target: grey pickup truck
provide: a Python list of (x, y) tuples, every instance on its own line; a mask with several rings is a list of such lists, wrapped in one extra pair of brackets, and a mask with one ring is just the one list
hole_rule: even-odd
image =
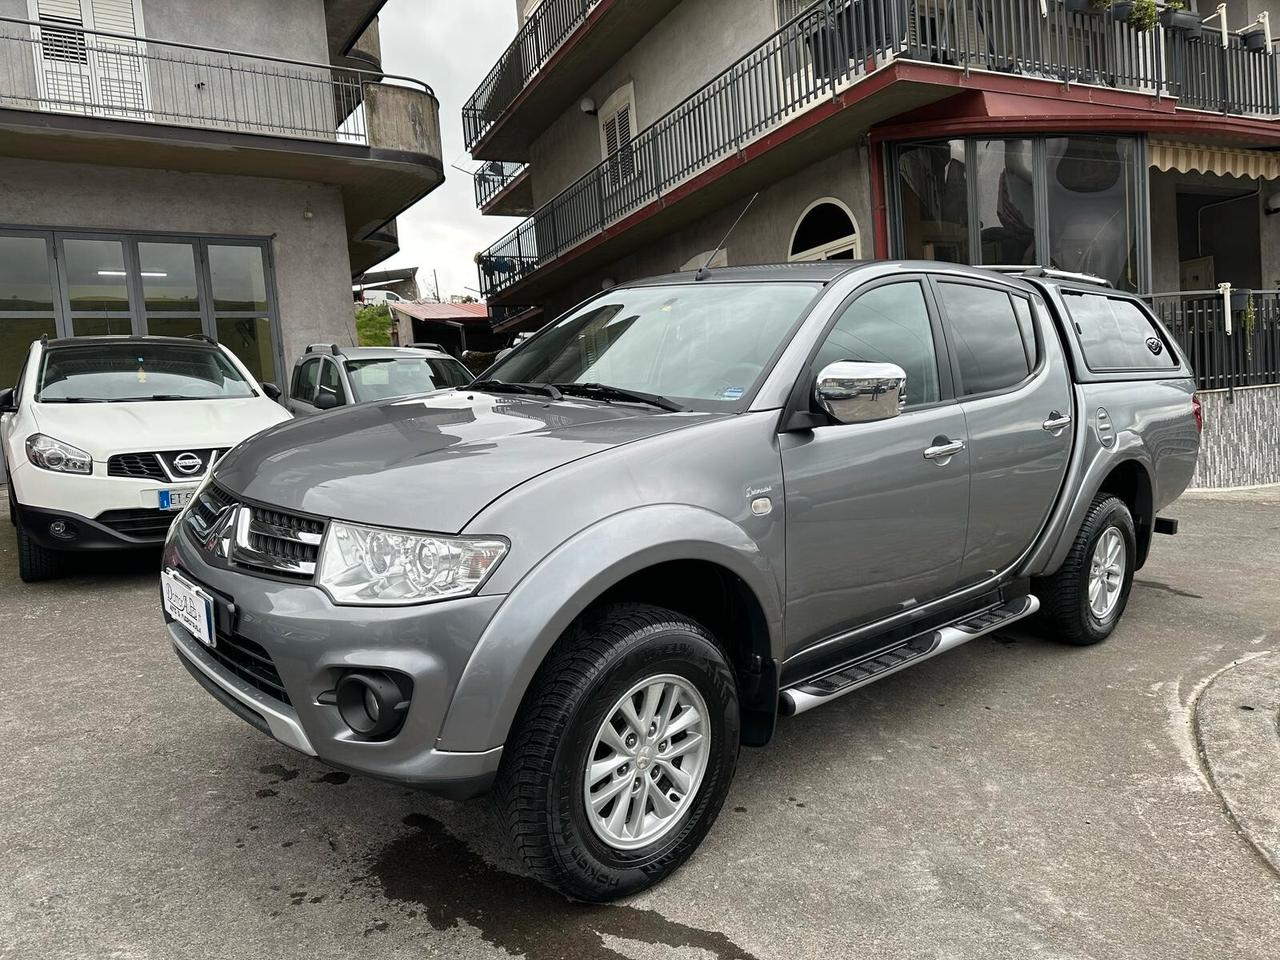
[(239, 717), (290, 747), (337, 767), (460, 798), (492, 791), (527, 869), (570, 897), (598, 902), (634, 893), (675, 871), (707, 834), (727, 796), (741, 745), (766, 745), (776, 723), (1017, 621), (1076, 646), (1099, 643), (1114, 631), (1155, 534), (1177, 531), (1161, 513), (1189, 484), (1197, 461), (1200, 420), (1192, 373), (1176, 343), (1138, 299), (1091, 280), (1034, 268), (1004, 273), (929, 262), (803, 263), (706, 270), (611, 288), (557, 319), (465, 387), (355, 406), (272, 427), (226, 454), (172, 530), (163, 553), (162, 604), (176, 655), (204, 689)]

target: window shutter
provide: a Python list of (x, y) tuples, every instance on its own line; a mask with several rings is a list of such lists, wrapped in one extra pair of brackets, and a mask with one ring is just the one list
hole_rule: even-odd
[(131, 35), (137, 35), (139, 31), (136, 21), (133, 0), (91, 0), (91, 12), (95, 30)]
[(634, 158), (632, 146), (631, 104), (626, 104), (616, 113), (615, 122), (617, 130), (619, 175), (622, 181), (628, 181), (634, 174)]
[(36, 5), (37, 9), (38, 19), (52, 19), (72, 23), (78, 25), (82, 24), (82, 16), (80, 0), (38, 0)]

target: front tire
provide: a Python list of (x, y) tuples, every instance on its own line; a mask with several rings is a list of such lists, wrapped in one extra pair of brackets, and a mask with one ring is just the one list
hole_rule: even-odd
[(1128, 507), (1116, 497), (1100, 493), (1094, 500), (1066, 559), (1057, 573), (1037, 581), (1034, 591), (1042, 602), (1042, 621), (1057, 640), (1081, 647), (1100, 643), (1111, 635), (1124, 612), (1131, 590), (1137, 554), (1135, 525)]
[(59, 553), (45, 549), (34, 541), (27, 532), (19, 516), (15, 522), (16, 528), (18, 555), (18, 566), (20, 579), (27, 584), (57, 578), (62, 573), (62, 558)]
[(735, 675), (723, 651), (701, 625), (670, 610), (639, 604), (618, 604), (589, 615), (573, 626), (536, 675), (507, 744), (494, 793), (519, 855), (535, 877), (569, 897), (604, 903), (639, 892), (663, 879), (684, 863), (704, 838), (720, 811), (735, 771), (739, 746), (739, 711)]

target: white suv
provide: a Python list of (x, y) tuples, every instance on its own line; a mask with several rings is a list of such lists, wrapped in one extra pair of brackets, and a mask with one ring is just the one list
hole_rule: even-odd
[(58, 575), (65, 552), (142, 547), (161, 544), (171, 523), (220, 454), (262, 429), (290, 418), (273, 384), (259, 384), (229, 349), (205, 340), (153, 337), (81, 337), (33, 342), (15, 388), (0, 391), (0, 436), (8, 481), (10, 516), (17, 529), (20, 578), (29, 583)]

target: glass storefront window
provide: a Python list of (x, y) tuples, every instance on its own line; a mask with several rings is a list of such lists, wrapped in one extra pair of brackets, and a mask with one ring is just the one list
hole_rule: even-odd
[(193, 244), (187, 243), (161, 242), (138, 242), (138, 257), (145, 307), (148, 314), (172, 312), (199, 313), (200, 306)]
[(1140, 140), (1134, 137), (1079, 136), (957, 140), (898, 145), (893, 151), (895, 245), (899, 256), (976, 264), (1039, 265), (1100, 276), (1124, 291), (1141, 288), (1147, 239), (1139, 228), (1147, 173), (1139, 164)]
[(215, 312), (220, 314), (230, 312), (261, 312), (267, 309), (266, 287), (262, 248), (255, 246), (224, 246), (211, 244), (208, 248), (209, 267), (213, 292)]
[(0, 236), (0, 389), (13, 386), (32, 341), (45, 335), (54, 336), (56, 331), (52, 284), (50, 280), (49, 257), (46, 238), (39, 236)]
[(1029, 265), (1037, 263), (1034, 145), (1031, 139), (1013, 140), (981, 140), (974, 143), (978, 228), (981, 247), (980, 262), (987, 264)]
[(129, 313), (129, 300), (123, 243), (118, 240), (106, 240), (69, 238), (63, 241), (66, 261), (66, 279), (69, 303), (73, 314), (118, 312)]
[(902, 254), (906, 259), (924, 259), (963, 263), (970, 262), (968, 224), (968, 195), (964, 140), (955, 140), (939, 143), (908, 146), (899, 151), (896, 167), (897, 171)]
[(1046, 176), (1049, 222), (1049, 265), (1059, 269), (1092, 274), (1108, 280), (1120, 290), (1138, 289), (1138, 234), (1137, 183), (1134, 140), (1081, 136), (1046, 139)]
[(216, 339), (232, 350), (259, 382), (275, 380), (271, 324), (267, 317), (219, 317), (216, 322)]

